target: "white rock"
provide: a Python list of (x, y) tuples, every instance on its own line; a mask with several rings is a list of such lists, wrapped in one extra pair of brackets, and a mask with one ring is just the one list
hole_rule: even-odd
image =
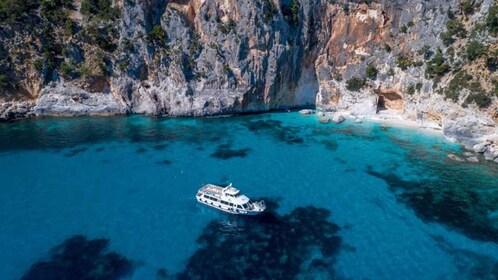
[(362, 123), (362, 120), (358, 118), (356, 118), (355, 121), (355, 123)]
[(497, 145), (491, 145), (493, 146), (488, 146), (487, 150), (484, 153), (485, 159), (488, 160), (493, 160), (497, 158), (498, 158), (498, 147), (495, 146)]
[(338, 114), (335, 114), (332, 119), (334, 123), (339, 124), (337, 123), (341, 123), (345, 121), (345, 119), (342, 115)]
[(475, 145), (473, 147), (474, 152), (479, 153), (484, 153), (486, 150), (488, 145), (489, 147), (490, 143), (486, 141), (487, 142), (482, 142)]
[(315, 113), (313, 110), (309, 109), (305, 109), (301, 110), (298, 112), (302, 115), (311, 115)]
[(323, 124), (326, 124), (330, 122), (330, 119), (326, 117), (323, 117), (319, 119), (319, 122)]

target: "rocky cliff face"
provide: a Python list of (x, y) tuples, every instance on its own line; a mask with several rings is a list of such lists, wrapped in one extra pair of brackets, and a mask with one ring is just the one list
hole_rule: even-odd
[(30, 115), (68, 115), (140, 113), (156, 115), (195, 116), (261, 111), (293, 107), (312, 106), (331, 111), (346, 111), (355, 115), (400, 117), (418, 121), (421, 125), (442, 128), (447, 136), (469, 144), (498, 135), (498, 82), (497, 5), (492, 0), (440, 1), (431, 0), (349, 1), (321, 0), (85, 0), (32, 0), (19, 4), (11, 0), (0, 0), (0, 91), (2, 119)]

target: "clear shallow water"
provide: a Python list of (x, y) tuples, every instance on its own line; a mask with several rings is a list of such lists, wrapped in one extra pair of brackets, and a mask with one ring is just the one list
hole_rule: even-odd
[[(296, 113), (276, 113), (227, 118), (178, 119), (133, 117), (28, 120), (0, 125), (0, 274), (2, 279), (20, 279), (34, 263), (51, 255), (49, 250), (75, 235), (82, 235), (89, 239), (109, 238), (109, 249), (133, 261), (130, 279), (156, 279), (168, 274), (182, 273), (183, 278), (190, 278), (203, 269), (207, 278), (221, 277), (212, 265), (219, 259), (238, 266), (256, 265), (260, 272), (279, 265), (286, 269), (298, 267), (297, 277), (371, 279), (496, 279), (498, 275), (498, 175), (496, 166), (460, 164), (445, 159), (449, 151), (460, 151), (460, 147), (446, 141), (442, 137), (421, 131), (397, 128), (384, 129), (376, 123), (320, 125), (314, 117), (303, 117)], [(197, 205), (194, 196), (200, 185), (209, 182), (232, 182), (251, 197), (264, 197), (279, 205), (270, 217), (251, 219), (230, 216)], [(209, 250), (221, 251), (218, 257), (208, 254)], [(204, 242), (195, 242), (202, 235)], [(274, 241), (270, 236), (282, 236)], [(248, 244), (239, 248), (236, 243)], [(293, 212), (297, 208), (307, 211)]]

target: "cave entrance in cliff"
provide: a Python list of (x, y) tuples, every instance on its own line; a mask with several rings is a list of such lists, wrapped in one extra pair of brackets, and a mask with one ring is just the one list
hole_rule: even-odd
[(398, 93), (393, 91), (390, 91), (386, 92), (378, 92), (377, 111), (378, 114), (380, 111), (389, 110), (403, 110), (404, 103), (403, 101), (403, 97)]

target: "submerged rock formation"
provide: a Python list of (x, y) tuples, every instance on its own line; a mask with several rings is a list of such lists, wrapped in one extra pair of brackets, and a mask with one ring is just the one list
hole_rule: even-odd
[(329, 111), (345, 111), (358, 115), (371, 116), (382, 112), (417, 121), (423, 126), (440, 128), (448, 138), (462, 142), (470, 146), (487, 139), (497, 141), (498, 100), (498, 49), (497, 38), (498, 6), (491, 0), (461, 1), (407, 0), (373, 1), (289, 0), (202, 0), (94, 1), (86, 0), (22, 1), (0, 0), (0, 118), (8, 119), (34, 115), (75, 115), (132, 113), (179, 116), (198, 116), (262, 111), (295, 107), (314, 106)]

